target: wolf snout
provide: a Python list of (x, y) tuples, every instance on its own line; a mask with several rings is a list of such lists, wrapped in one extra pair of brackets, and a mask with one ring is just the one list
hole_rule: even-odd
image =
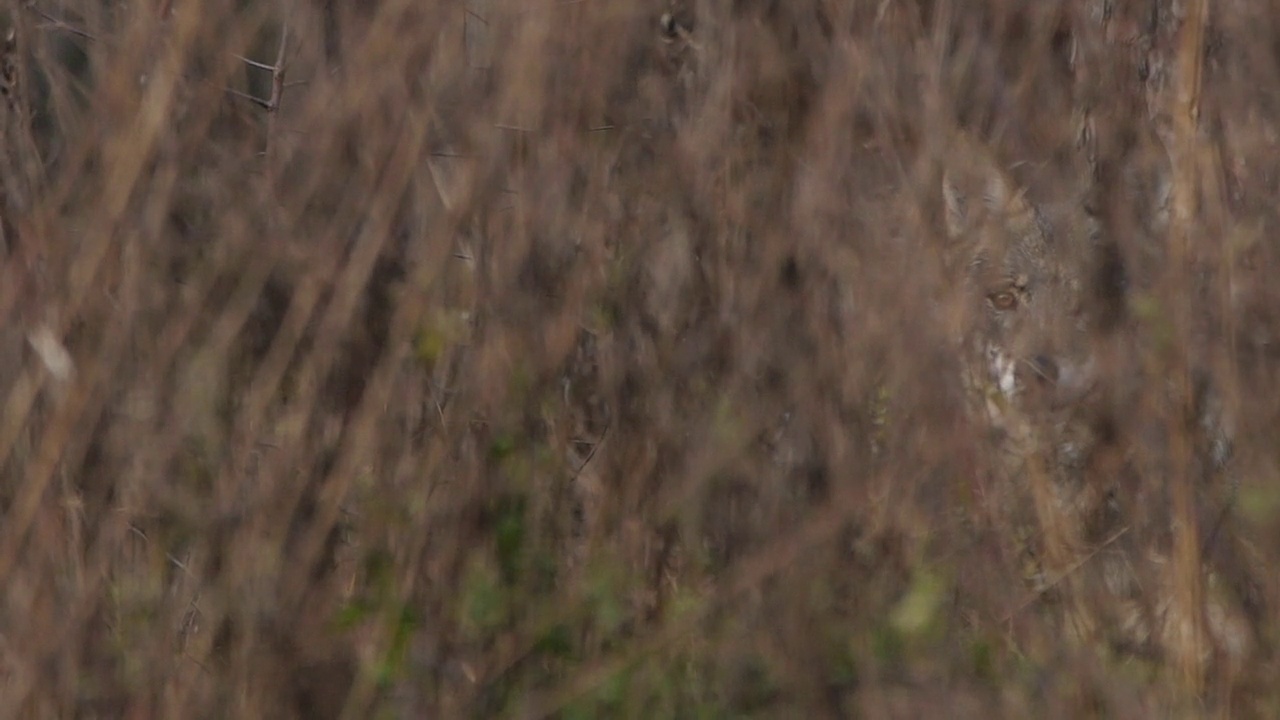
[(1045, 355), (1036, 355), (1027, 362), (1027, 364), (1038, 381), (1052, 385), (1057, 385), (1059, 378), (1059, 368), (1057, 363), (1052, 357)]
[(1062, 407), (1079, 401), (1092, 389), (1095, 379), (1094, 364), (1091, 359), (1082, 362), (1069, 360), (1045, 354), (1038, 354), (1024, 361), (1023, 373), (1029, 381), (1023, 385), (1037, 388), (1044, 398), (1054, 407)]

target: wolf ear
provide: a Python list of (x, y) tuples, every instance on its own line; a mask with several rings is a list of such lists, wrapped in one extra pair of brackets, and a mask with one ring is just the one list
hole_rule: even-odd
[(1025, 196), (1021, 190), (1015, 191), (1011, 182), (1001, 171), (995, 168), (991, 168), (986, 179), (986, 185), (984, 195), (984, 203), (988, 211), (1006, 213), (1015, 213), (1022, 209), (1026, 204)]
[(966, 225), (966, 197), (959, 190), (953, 181), (953, 177), (950, 171), (944, 171), (942, 179), (942, 191), (945, 208), (945, 216), (947, 233), (950, 240), (957, 240), (963, 235)]
[[(946, 225), (949, 237), (954, 240), (958, 239), (970, 230), (974, 221), (973, 214), (975, 210), (967, 193), (958, 186), (952, 171), (948, 170), (943, 172), (942, 185), (942, 192), (945, 208)], [(1025, 201), (1021, 194), (1014, 192), (1010, 183), (999, 171), (990, 168), (982, 182), (971, 184), (981, 188), (982, 211), (989, 213), (997, 213), (1002, 214), (1017, 210)]]
[[(961, 182), (968, 181), (964, 186), (979, 189), (982, 203), (981, 211), (1011, 218), (1020, 218), (1032, 210), (1023, 190), (1015, 189), (1014, 183), (998, 168), (984, 163), (981, 167), (963, 170), (959, 176)], [(946, 228), (950, 239), (957, 240), (971, 230), (975, 220), (972, 199), (957, 181), (957, 174), (948, 169), (943, 171), (942, 192), (945, 209)]]

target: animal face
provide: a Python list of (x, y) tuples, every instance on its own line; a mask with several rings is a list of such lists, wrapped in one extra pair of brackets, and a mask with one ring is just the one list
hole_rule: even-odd
[(952, 264), (961, 275), (959, 286), (965, 321), (964, 343), (979, 385), (997, 391), (1004, 402), (1043, 403), (1056, 407), (1072, 402), (1088, 389), (1092, 372), (1082, 297), (1083, 255), (1090, 239), (1077, 232), (1057, 233), (1041, 210), (1033, 205), (989, 156), (965, 146), (943, 176), (943, 193)]

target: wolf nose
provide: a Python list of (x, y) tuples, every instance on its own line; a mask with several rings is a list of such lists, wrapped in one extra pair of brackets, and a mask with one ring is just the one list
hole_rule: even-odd
[(1056, 407), (1071, 405), (1077, 402), (1090, 392), (1096, 382), (1095, 364), (1091, 358), (1082, 363), (1062, 360), (1043, 355), (1037, 355), (1023, 362), (1026, 368), (1023, 372), (1034, 376), (1037, 380), (1033, 384), (1039, 387), (1041, 396)]
[(1053, 385), (1057, 384), (1059, 379), (1060, 373), (1058, 364), (1050, 357), (1043, 355), (1037, 355), (1030, 360), (1028, 364), (1038, 379), (1043, 382)]

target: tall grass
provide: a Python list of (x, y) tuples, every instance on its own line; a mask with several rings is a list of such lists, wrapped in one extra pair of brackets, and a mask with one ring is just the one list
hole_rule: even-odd
[[(1277, 228), (1280, 15), (1268, 3), (762, 2), (245, 1), (103, 2), (8, 2), (0, 214), (0, 715), (7, 717), (1025, 717), (1274, 717), (1280, 531)], [(1088, 472), (1121, 532), (1087, 539), (1073, 569), (1032, 583), (1045, 529), (1021, 515), (1032, 489), (1008, 476), (964, 394), (953, 296), (960, 270), (947, 261), (938, 172), (958, 129), (988, 144), (1035, 201), (1100, 218), (1099, 258), (1086, 275), (1108, 384), (1094, 411), (1108, 441)], [(1178, 618), (1171, 642), (1115, 643), (1110, 627), (1071, 627), (1072, 576), (1118, 553), (1140, 579), (1139, 601), (1158, 618)]]

